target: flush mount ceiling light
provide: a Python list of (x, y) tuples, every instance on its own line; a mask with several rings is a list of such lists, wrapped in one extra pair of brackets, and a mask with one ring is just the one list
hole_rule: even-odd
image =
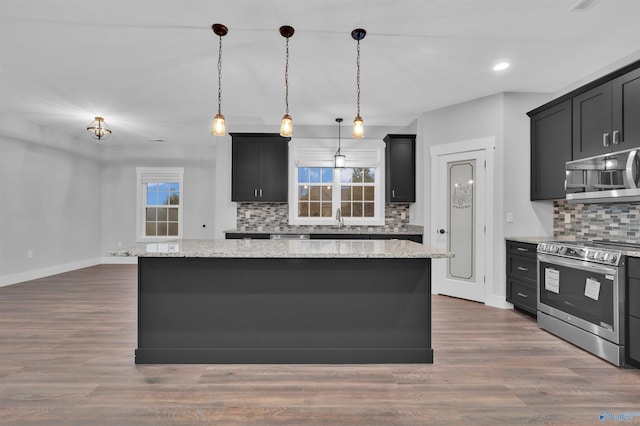
[(291, 137), (293, 133), (292, 122), (292, 118), (289, 114), (288, 93), (288, 80), (289, 58), (289, 38), (293, 36), (295, 31), (293, 27), (289, 26), (281, 26), (279, 30), (281, 35), (286, 38), (286, 54), (285, 77), (285, 113), (282, 118), (281, 122), (280, 131), (280, 135), (284, 137)]
[(499, 62), (501, 63), (497, 63), (493, 68), (494, 71), (501, 71), (506, 69), (511, 65), (507, 62)]
[(219, 48), (217, 68), (218, 74), (218, 111), (214, 118), (212, 129), (212, 134), (216, 136), (224, 136), (226, 133), (225, 119), (221, 112), (221, 81), (222, 59), (222, 37), (228, 33), (228, 28), (221, 24), (213, 24), (212, 29), (215, 34), (219, 36)]
[(344, 120), (341, 118), (336, 118), (335, 120), (338, 124), (338, 149), (334, 156), (334, 168), (338, 169), (346, 167), (346, 156), (341, 153), (341, 122)]
[(357, 60), (356, 64), (357, 68), (357, 114), (354, 120), (352, 135), (353, 138), (364, 138), (364, 133), (363, 120), (360, 115), (360, 42), (365, 36), (367, 32), (363, 29), (354, 29), (351, 33), (352, 38), (357, 41)]
[(112, 132), (107, 126), (102, 117), (96, 116), (93, 122), (91, 122), (87, 130), (95, 139), (99, 140), (106, 139), (110, 136)]

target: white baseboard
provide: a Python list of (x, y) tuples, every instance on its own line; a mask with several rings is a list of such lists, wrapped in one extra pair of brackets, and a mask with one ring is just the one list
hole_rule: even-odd
[(41, 278), (67, 272), (100, 264), (102, 260), (99, 258), (92, 258), (79, 261), (38, 269), (17, 274), (0, 277), (0, 287), (6, 286), (22, 282)]
[(514, 309), (513, 305), (509, 302), (507, 302), (505, 297), (503, 296), (498, 296), (492, 295), (485, 301), (485, 305), (497, 308), (504, 309)]

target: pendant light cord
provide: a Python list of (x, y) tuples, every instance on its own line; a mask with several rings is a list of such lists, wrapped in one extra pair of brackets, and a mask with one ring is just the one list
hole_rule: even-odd
[(357, 116), (360, 116), (360, 40), (357, 40), (357, 93)]
[(222, 60), (222, 36), (219, 36), (219, 53), (217, 66), (218, 74), (218, 114), (222, 113), (221, 112), (221, 82)]
[(289, 58), (289, 37), (286, 37), (286, 55), (285, 76), (285, 96), (286, 114), (289, 114), (288, 93), (289, 93), (288, 84), (288, 80)]

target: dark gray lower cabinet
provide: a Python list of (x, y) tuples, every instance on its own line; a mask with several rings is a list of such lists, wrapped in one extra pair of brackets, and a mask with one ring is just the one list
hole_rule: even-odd
[(627, 301), (626, 305), (628, 316), (626, 331), (626, 363), (640, 368), (640, 258), (628, 258), (627, 271), (627, 288), (626, 297)]
[(433, 363), (433, 351), (431, 347), (431, 259), (405, 258), (204, 258), (140, 257), (138, 265), (138, 346), (135, 352), (135, 364), (176, 363), (337, 363), (344, 364), (373, 363)]
[(508, 240), (506, 244), (507, 301), (513, 304), (515, 308), (537, 316), (537, 273), (536, 244), (527, 243)]

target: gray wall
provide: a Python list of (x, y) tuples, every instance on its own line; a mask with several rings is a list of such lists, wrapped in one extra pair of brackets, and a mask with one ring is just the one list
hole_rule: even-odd
[(216, 203), (216, 164), (215, 159), (216, 147), (214, 143), (208, 146), (156, 143), (148, 143), (140, 145), (126, 145), (105, 147), (103, 155), (104, 164), (102, 170), (102, 192), (101, 203), (103, 211), (101, 226), (102, 252), (117, 248), (130, 246), (136, 242), (136, 167), (184, 167), (182, 200), (183, 204), (183, 229), (184, 239), (215, 239), (216, 212), (214, 207)]
[[(21, 122), (3, 114), (0, 118), (0, 286), (98, 263), (101, 255), (101, 238), (100, 225), (102, 221), (101, 197), (102, 189), (100, 154), (101, 147), (90, 140), (82, 140), (56, 134), (49, 130), (31, 123)], [(29, 251), (33, 252), (33, 257), (26, 256)]]
[[(494, 277), (491, 283), (493, 300), (487, 300), (487, 304), (502, 305), (505, 295), (505, 259), (504, 236), (523, 236), (552, 235), (553, 217), (552, 202), (538, 204), (529, 202), (529, 122), (526, 112), (550, 100), (550, 95), (515, 93), (501, 93), (422, 114), (418, 119), (419, 170), (421, 170), (417, 185), (418, 194), (423, 194), (413, 208), (411, 218), (424, 217), (425, 245), (430, 243), (435, 231), (431, 223), (430, 204), (432, 197), (430, 189), (431, 161), (429, 150), (431, 146), (489, 137), (495, 138), (494, 167), (493, 243), (494, 252), (487, 255), (488, 276)], [(514, 222), (506, 224), (506, 211), (514, 212)]]

